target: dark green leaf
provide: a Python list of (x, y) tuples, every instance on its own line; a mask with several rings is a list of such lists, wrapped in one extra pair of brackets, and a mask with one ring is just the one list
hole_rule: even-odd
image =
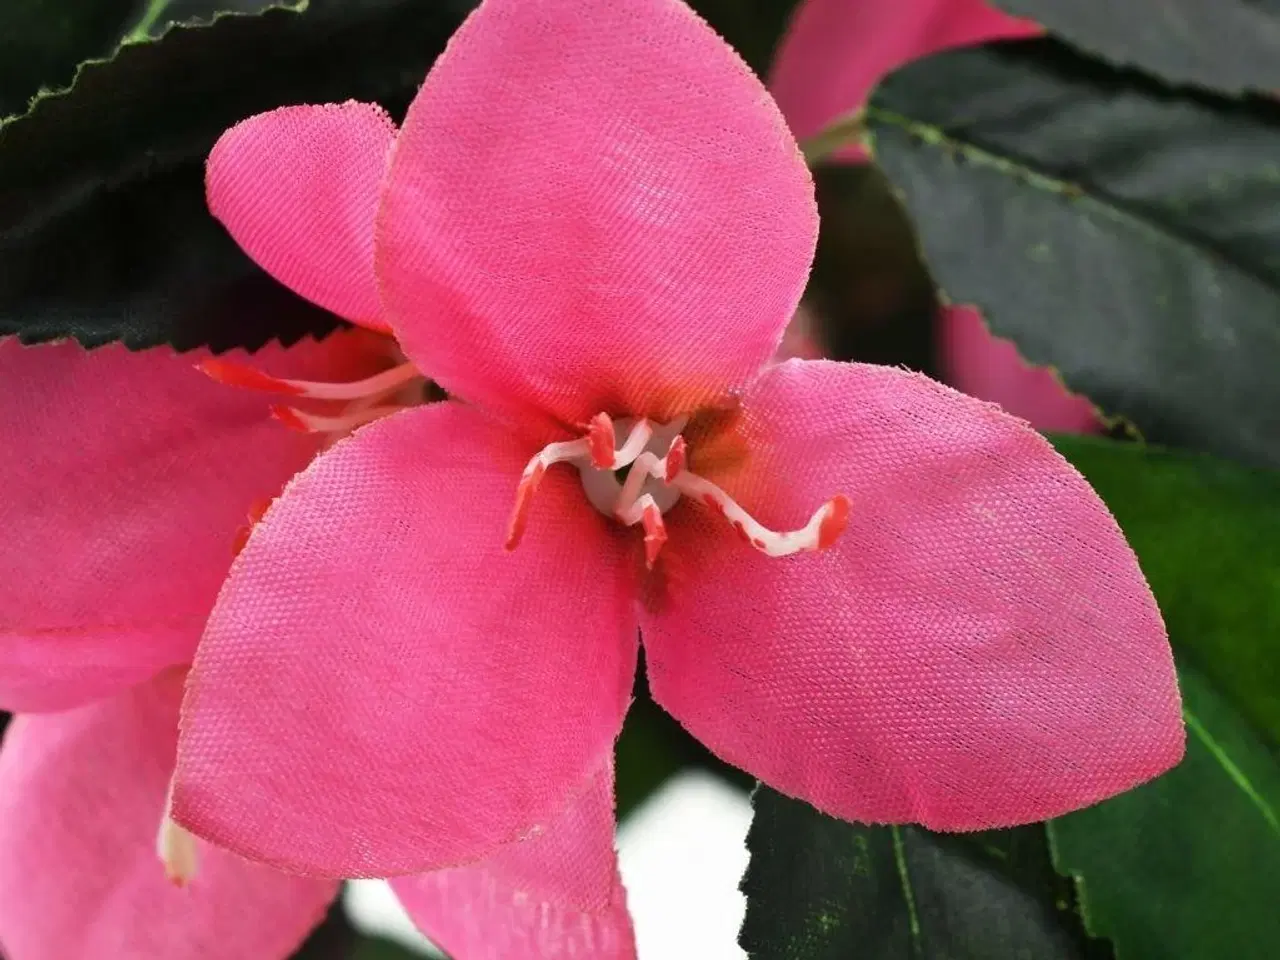
[(1280, 106), (1176, 94), (1149, 78), (1108, 70), (1048, 40), (939, 55), (908, 67), (885, 81), (868, 113), (877, 159), (900, 191), (917, 225), (926, 259), (947, 296), (982, 307), (994, 332), (1012, 338), (1031, 361), (1058, 367), (1067, 382), (1107, 410), (1130, 418), (1150, 439), (1212, 451), (1263, 464), (1280, 465), (1280, 256)]
[(388, 940), (376, 938), (361, 938), (354, 946), (350, 955), (351, 960), (420, 960), (422, 955), (416, 952), (412, 952), (396, 943)]
[(1175, 84), (1193, 84), (1231, 94), (1280, 91), (1280, 5), (1274, 0), (1035, 0), (994, 0), (994, 5), (1014, 14), (1031, 18), (1072, 43), (1119, 66), (1136, 66)]
[(70, 83), (79, 62), (109, 53), (122, 35), (138, 4), (138, 0), (3, 0), (0, 4), (0, 117), (23, 112), (29, 100), (42, 88), (58, 88)]
[(1091, 932), (1112, 939), (1119, 960), (1144, 960), (1167, 957), (1188, 960), (1272, 960), (1280, 943), (1280, 770), (1275, 757), (1231, 707), (1194, 670), (1181, 671), (1188, 735), (1187, 756), (1180, 766), (1149, 784), (1049, 825), (1057, 863), (1062, 870), (1080, 878), (1081, 908)]
[(284, 291), (248, 260), (204, 209), (202, 164), (221, 131), (248, 115), (284, 104), (364, 99), (402, 110), (470, 4), (465, 0), (311, 0), (305, 14), (276, 9), (254, 17), (224, 16), (209, 26), (171, 29), (158, 41), (126, 45), (111, 61), (85, 65), (70, 92), (40, 99), (26, 116), (0, 128), (0, 335), (15, 333), (32, 342), (71, 335), (91, 346), (119, 339), (137, 348), (167, 342), (179, 346), (256, 346), (272, 338), (287, 340), (331, 328), (335, 319)]
[(1054, 444), (1086, 477), (1113, 511), (1137, 555), (1162, 609), (1178, 656), (1208, 676), (1250, 721), (1280, 747), (1280, 557), (1280, 473), (1245, 468), (1206, 456), (1095, 439), (1055, 436)]
[(749, 902), (740, 941), (751, 957), (760, 960), (850, 960), (1046, 960), (1109, 956), (1105, 944), (1086, 939), (1072, 910), (1070, 885), (1053, 874), (1041, 826), (963, 836), (946, 836), (911, 827), (872, 827), (842, 822), (762, 786), (753, 795), (755, 814), (747, 842), (752, 857), (742, 886)]

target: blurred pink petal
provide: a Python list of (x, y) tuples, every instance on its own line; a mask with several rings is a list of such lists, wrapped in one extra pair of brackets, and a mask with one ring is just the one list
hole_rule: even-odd
[(1040, 430), (1084, 433), (1099, 432), (1103, 427), (1094, 406), (1084, 397), (1067, 391), (1049, 368), (1036, 366), (1023, 360), (1012, 342), (993, 336), (978, 311), (969, 307), (944, 307), (939, 314), (939, 345), (946, 381), (963, 392), (1000, 405), (1008, 412), (1026, 420)]
[(291, 955), (321, 918), (337, 891), (336, 882), (287, 876), (201, 844), (199, 872), (186, 890), (169, 883), (154, 850), (174, 757), (182, 678), (176, 670), (104, 701), (61, 714), (18, 717), (12, 722), (0, 751), (0, 944), (9, 960), (151, 960), (216, 960), (222, 958), (281, 960)]
[(571, 427), (605, 409), (666, 418), (745, 382), (772, 355), (805, 284), (818, 228), (810, 178), (773, 102), (738, 56), (678, 0), (613, 2), (488, 0), (462, 27), (427, 79), (396, 142), (378, 220), (376, 263), (386, 312), (408, 356), (446, 389), (503, 415), (533, 415)]
[(259, 525), (235, 566), (210, 620), (189, 682), (174, 817), (202, 836), (263, 862), (335, 876), (387, 876), (449, 866), (481, 858), (543, 823), (610, 751), (630, 699), (637, 649), (633, 585), (623, 561), (625, 542), (582, 500), (580, 484), (566, 473), (546, 476), (521, 551), (503, 553), (503, 534), (528, 446), (474, 409), (449, 402), (400, 412), (339, 443), (297, 476)]
[(578, 958), (597, 960), (635, 960), (635, 942), (614, 848), (614, 784), (611, 758), (590, 780), (585, 790), (535, 836), (507, 847), (477, 864), (392, 880), (392, 886), (420, 930), (452, 955), (467, 960), (552, 960)]
[(682, 566), (695, 572), (642, 616), (653, 696), (719, 755), (778, 789), (843, 818), (867, 822), (916, 822), (942, 830), (986, 828), (1046, 819), (1127, 789), (1166, 770), (1182, 756), (1183, 733), (1172, 660), (1160, 614), (1128, 545), (1107, 510), (1080, 475), (1035, 432), (994, 408), (903, 370), (875, 366), (792, 361), (766, 371), (745, 396), (739, 436), (751, 459), (721, 481), (764, 522), (791, 527), (834, 489), (853, 500), (848, 529), (830, 550), (778, 562), (745, 548), (703, 511), (672, 518), (672, 549), (688, 550)]
[[(314, 454), (319, 441), (289, 433), (268, 418), (269, 398), (216, 385), (192, 367), (205, 353), (177, 354), (164, 347), (134, 354), (117, 345), (88, 351), (74, 343), (27, 347), (12, 339), (0, 341), (0, 377), (6, 388), (0, 408), (0, 490), (0, 529), (4, 529), (4, 550), (0, 552), (0, 706), (19, 711), (60, 709), (82, 704), (142, 680), (167, 666), (187, 663), (231, 561), (237, 535), (254, 500), (277, 495), (286, 480)], [(253, 361), (287, 372), (344, 371), (349, 364), (347, 337), (260, 350)]]
[(225, 132), (211, 152), (207, 166), (208, 207), (252, 258), (294, 292), (355, 323), (385, 332), (373, 271), (373, 236), (379, 189), (396, 129), (386, 112), (376, 105), (348, 101), (342, 104), (291, 106), (251, 117)]
[[(1016, 39), (1040, 35), (1042, 29), (1033, 22), (1004, 14), (983, 0), (805, 0), (797, 8), (781, 42), (770, 73), (769, 87), (797, 139), (806, 140), (865, 103), (874, 87), (887, 74), (912, 61), (951, 48), (1003, 39)], [(848, 161), (864, 161), (867, 155), (859, 147), (851, 147), (836, 157)]]

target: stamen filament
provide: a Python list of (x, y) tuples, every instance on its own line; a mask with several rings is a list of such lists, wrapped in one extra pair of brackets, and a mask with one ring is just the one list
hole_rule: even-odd
[(653, 426), (647, 419), (641, 418), (634, 423), (624, 443), (613, 455), (612, 461), (606, 465), (609, 469), (618, 470), (634, 462), (642, 454), (653, 435)]
[(250, 366), (217, 358), (210, 358), (196, 365), (198, 369), (217, 382), (228, 385), (318, 400), (348, 400), (380, 396), (423, 376), (412, 363), (407, 362), (362, 380), (343, 383), (330, 383), (278, 378)]
[(685, 470), (670, 482), (680, 492), (701, 502), (715, 512), (726, 518), (743, 539), (758, 550), (772, 557), (784, 557), (800, 552), (821, 550), (830, 547), (845, 530), (851, 503), (845, 495), (837, 495), (828, 501), (814, 513), (806, 525), (798, 530), (783, 532), (772, 531), (758, 522), (724, 491), (712, 482)]
[[(653, 452), (646, 452), (639, 455), (634, 461), (619, 494), (614, 507), (615, 514), (621, 521), (625, 513), (629, 515), (634, 504), (639, 503), (641, 491), (647, 479), (651, 477), (665, 481), (667, 470), (666, 458), (659, 459)], [(630, 524), (635, 521), (622, 521)]]
[(302, 433), (315, 433), (344, 432), (364, 424), (404, 409), (402, 405), (387, 405), (371, 407), (335, 417), (330, 417), (307, 413), (292, 407), (277, 405), (270, 410), (272, 416), (289, 428)]
[(577, 440), (552, 443), (545, 447), (530, 460), (523, 472), (517, 492), (516, 501), (509, 524), (505, 549), (511, 551), (517, 547), (523, 535), (532, 498), (547, 468), (556, 463), (591, 457), (591, 441), (587, 436)]

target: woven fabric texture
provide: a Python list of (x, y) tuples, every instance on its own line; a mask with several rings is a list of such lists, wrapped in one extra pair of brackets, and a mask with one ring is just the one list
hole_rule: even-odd
[(734, 52), (678, 0), (629, 0), (617, 3), (539, 0), (538, 3), (486, 2), (460, 29), (412, 104), (394, 149), (378, 219), (376, 266), (386, 312), (406, 353), (446, 389), (500, 414), (537, 416), (573, 426), (607, 409), (667, 418), (746, 380), (773, 354), (806, 281), (818, 227), (811, 180), (772, 100)]
[(582, 501), (581, 488), (568, 473), (547, 475), (522, 550), (506, 553), (502, 541), (520, 472), (533, 450), (474, 409), (449, 401), (395, 414), (345, 439), (299, 474), (260, 524), (238, 559), (200, 645), (186, 703), (174, 810), (178, 818), (203, 836), (268, 863), (340, 876), (389, 876), (466, 863), (522, 836), (562, 807), (570, 790), (608, 757), (630, 700), (637, 653), (637, 628), (624, 539)]
[(614, 842), (614, 783), (611, 759), (546, 827), (527, 841), (505, 848), (478, 864), (392, 881), (393, 888), (417, 925), (442, 948), (461, 960), (578, 960), (636, 960), (634, 936), (618, 871)]
[(913, 373), (868, 365), (791, 361), (768, 370), (744, 396), (740, 435), (751, 459), (717, 478), (766, 523), (794, 527), (832, 490), (844, 491), (854, 503), (848, 529), (832, 549), (779, 562), (744, 548), (733, 531), (687, 502), (670, 514), (671, 544), (686, 571), (641, 618), (651, 686), (656, 699), (714, 751), (780, 790), (845, 819), (867, 822), (916, 822), (938, 829), (976, 829), (1044, 819), (1113, 794), (1167, 769), (1182, 755), (1183, 737), (1172, 659), (1157, 606), (1114, 520), (1084, 480), (1038, 433), (994, 408)]
[[(59, 709), (82, 704), (135, 683), (168, 665), (188, 663), (232, 558), (236, 535), (255, 500), (272, 497), (319, 449), (316, 439), (288, 433), (266, 416), (270, 397), (216, 385), (193, 368), (204, 353), (177, 354), (165, 347), (134, 354), (117, 345), (89, 351), (73, 343), (25, 347), (13, 339), (0, 341), (0, 376), (6, 391), (0, 407), (0, 529), (5, 530), (0, 558), (0, 707), (15, 711)], [(281, 374), (343, 376), (361, 365), (347, 335), (320, 342), (304, 341), (290, 348), (266, 347), (252, 361)]]
[(187, 889), (169, 883), (155, 853), (155, 840), (174, 760), (183, 676), (177, 669), (113, 697), (64, 713), (20, 716), (8, 728), (0, 754), (0, 949), (9, 960), (286, 960), (323, 916), (337, 891), (337, 882), (287, 876), (200, 843), (200, 870)]
[(209, 207), (245, 251), (268, 272), (299, 295), (355, 323), (385, 332), (373, 271), (373, 233), (381, 180), (396, 129), (387, 113), (375, 105), (349, 102), (342, 104), (289, 106), (251, 117), (225, 132), (209, 155), (206, 172), (206, 190)]
[[(511, 957), (549, 956), (572, 940), (539, 941), (613, 875), (599, 820), (570, 806), (585, 780), (605, 764), (629, 700), (640, 626), (652, 658), (654, 695), (713, 749), (783, 791), (844, 816), (966, 829), (1041, 819), (1129, 787), (1176, 762), (1182, 742), (1178, 694), (1163, 624), (1131, 551), (1096, 494), (1029, 426), (995, 408), (903, 371), (795, 360), (765, 369), (804, 284), (816, 228), (811, 180), (771, 100), (731, 51), (678, 0), (486, 0), (457, 35), (416, 98), (392, 149), (374, 226), (374, 265), (384, 313), (409, 358), (461, 398), (380, 419), (322, 454), (292, 482), (258, 526), (231, 571), (197, 655), (183, 717), (174, 816), (209, 840), (288, 869), (342, 877), (449, 872), (400, 884), (424, 925), (471, 945), (481, 918), (534, 924), (510, 933)], [(791, 530), (833, 494), (852, 499), (848, 531), (827, 551), (767, 561), (702, 503), (680, 502), (667, 515), (669, 539), (651, 575), (639, 558), (640, 536), (590, 506), (573, 467), (552, 467), (542, 479), (519, 550), (501, 549), (522, 469), (547, 434), (562, 440), (601, 410), (616, 417), (688, 415), (688, 466), (724, 486), (767, 525)], [(257, 170), (271, 137), (242, 139), (219, 163)], [(342, 179), (344, 168), (307, 164), (305, 177)]]

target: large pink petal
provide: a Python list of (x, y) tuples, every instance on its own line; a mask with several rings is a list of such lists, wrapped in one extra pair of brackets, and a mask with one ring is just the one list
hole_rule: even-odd
[(1027, 420), (1038, 429), (1082, 433), (1099, 432), (1103, 425), (1093, 406), (1085, 397), (1068, 392), (1049, 369), (1032, 365), (1022, 359), (1013, 343), (996, 337), (989, 331), (978, 311), (969, 307), (944, 307), (939, 314), (939, 344), (943, 376), (949, 384), (972, 396), (997, 403), (1010, 413)]
[(636, 960), (634, 936), (618, 869), (614, 841), (614, 784), (611, 758), (589, 781), (580, 796), (532, 838), (509, 846), (479, 863), (395, 880), (391, 884), (419, 928), (449, 954), (467, 960)]
[(177, 819), (207, 838), (267, 863), (337, 876), (386, 876), (439, 868), (477, 859), (544, 821), (611, 749), (629, 700), (637, 650), (632, 569), (623, 562), (626, 540), (586, 503), (575, 471), (553, 469), (542, 482), (523, 544), (512, 554), (502, 548), (521, 468), (532, 451), (475, 409), (449, 402), (400, 413), (363, 429), (313, 462), (269, 512), (233, 568), (198, 652), (185, 709), (175, 805)]
[[(1009, 16), (981, 0), (807, 0), (799, 6), (781, 43), (771, 71), (769, 86), (797, 138), (811, 138), (835, 120), (865, 103), (875, 85), (888, 73), (912, 61), (946, 49), (995, 40), (1024, 38), (1040, 34), (1043, 29), (1030, 21)], [(849, 161), (866, 160), (865, 152), (855, 146), (837, 157)]]
[(332, 881), (290, 877), (201, 844), (199, 871), (185, 890), (171, 885), (156, 855), (155, 844), (174, 758), (182, 678), (176, 670), (108, 700), (61, 714), (17, 717), (8, 730), (0, 756), (0, 943), (8, 960), (150, 960), (218, 960), (231, 957), (258, 960), (285, 960), (321, 918), (338, 889)]
[(209, 208), (247, 253), (268, 272), (298, 294), (347, 319), (373, 329), (384, 330), (373, 271), (373, 227), (386, 160), (396, 133), (394, 124), (380, 106), (350, 101), (342, 104), (288, 106), (248, 118), (225, 132), (209, 156), (206, 181)]
[(746, 547), (698, 507), (672, 520), (670, 548), (684, 549), (685, 578), (673, 578), (667, 598), (641, 618), (654, 696), (717, 753), (769, 783), (834, 815), (866, 822), (919, 822), (936, 829), (982, 828), (1048, 818), (1124, 790), (1165, 770), (1181, 756), (1183, 740), (1178, 693), (1162, 619), (1131, 551), (1111, 516), (1084, 480), (1033, 429), (993, 407), (902, 369), (791, 360), (768, 371), (746, 396), (739, 431), (751, 460), (723, 481), (767, 524), (795, 527), (825, 498), (841, 491), (853, 501), (848, 530), (831, 550), (774, 561)]
[[(290, 432), (268, 417), (269, 396), (217, 385), (193, 368), (202, 353), (177, 355), (165, 347), (134, 354), (117, 345), (88, 351), (73, 343), (26, 347), (11, 339), (0, 342), (0, 380), (5, 384), (0, 409), (0, 530), (0, 706), (23, 711), (67, 708), (139, 681), (167, 665), (187, 663), (232, 559), (236, 537), (256, 499), (273, 497), (316, 450), (315, 440)], [(313, 374), (346, 369), (349, 337), (335, 337), (320, 345), (307, 340), (288, 350), (266, 349), (248, 360), (281, 373)]]
[(378, 220), (375, 260), (387, 315), (408, 355), (448, 390), (505, 414), (541, 413), (570, 425), (604, 410), (666, 418), (746, 380), (771, 356), (804, 287), (816, 237), (816, 214), (809, 175), (773, 102), (738, 56), (679, 0), (487, 0), (459, 30), (410, 109), (393, 153)]

